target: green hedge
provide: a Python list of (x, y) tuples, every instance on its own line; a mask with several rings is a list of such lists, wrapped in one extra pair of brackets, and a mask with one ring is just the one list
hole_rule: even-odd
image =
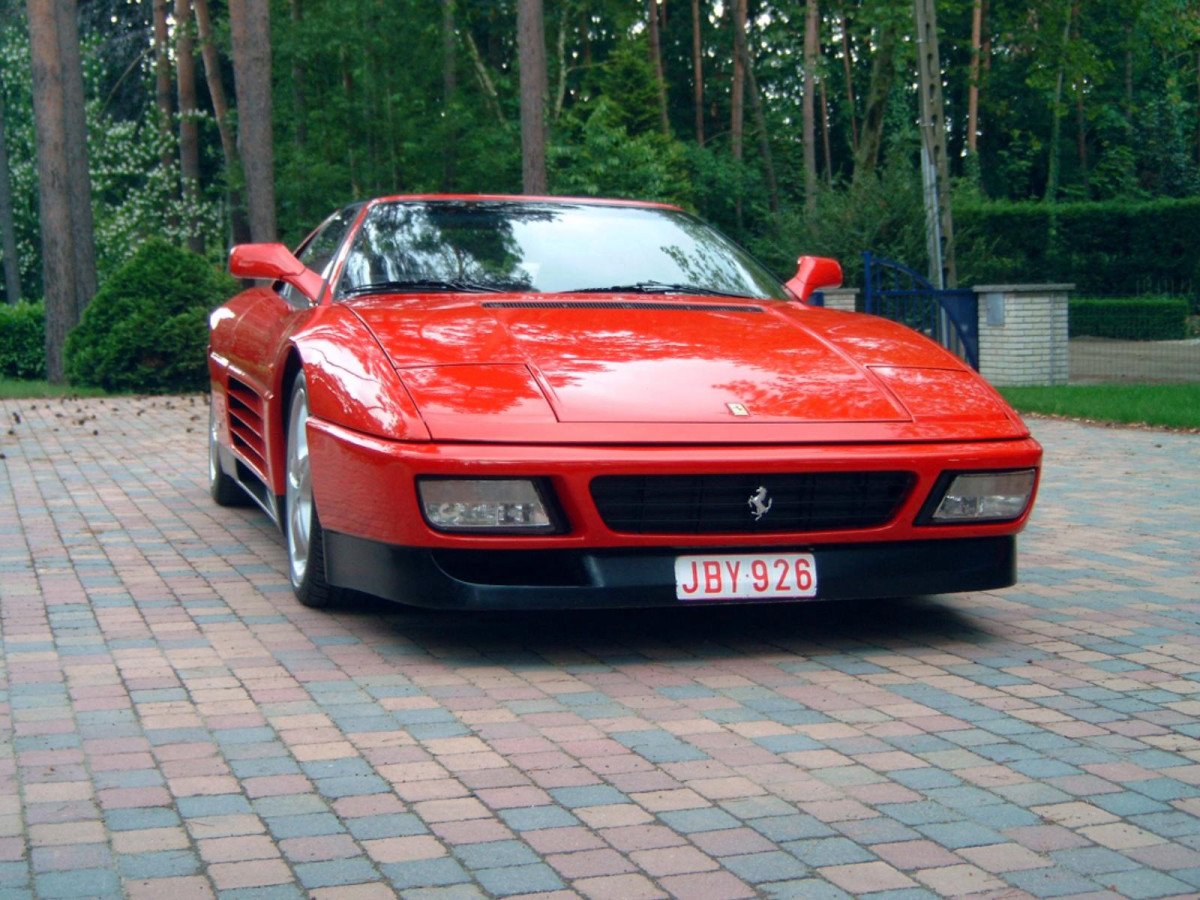
[(1186, 321), (1189, 310), (1187, 301), (1182, 298), (1164, 297), (1139, 297), (1135, 298), (1109, 299), (1077, 298), (1069, 300), (1069, 336), (1091, 336), (1141, 341), (1182, 339), (1187, 336)]
[(163, 392), (203, 389), (208, 383), (206, 358), (208, 313), (237, 290), (237, 281), (199, 256), (156, 239), (141, 246), (135, 255), (102, 286), (83, 313), (81, 321), (68, 335), (63, 356), (67, 375), (72, 384), (100, 387), (110, 391)]
[(1059, 204), (1032, 202), (959, 203), (955, 207), (955, 223), (959, 249), (959, 270), (969, 272), (974, 283), (1074, 283), (1078, 293), (1103, 297), (1158, 293), (1187, 296), (1195, 303), (1200, 292), (1200, 197), (1182, 200), (1124, 201)]
[(46, 374), (45, 339), (45, 316), (43, 303), (22, 302), (14, 305), (0, 305), (0, 376), (17, 379), (33, 380), (44, 379)]

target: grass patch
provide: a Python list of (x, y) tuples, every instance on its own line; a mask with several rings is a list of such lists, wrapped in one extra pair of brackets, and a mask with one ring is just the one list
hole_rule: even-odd
[(107, 396), (107, 391), (97, 388), (53, 384), (43, 381), (0, 378), (0, 399), (50, 398), (67, 397), (88, 397)]
[(1020, 412), (1040, 413), (1107, 422), (1134, 423), (1189, 429), (1200, 429), (1200, 383), (1183, 384), (1116, 384), (1010, 387), (998, 388), (1010, 404)]

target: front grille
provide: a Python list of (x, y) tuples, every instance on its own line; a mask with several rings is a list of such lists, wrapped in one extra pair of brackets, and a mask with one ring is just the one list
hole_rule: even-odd
[[(915, 482), (913, 473), (898, 471), (844, 472), (666, 476), (600, 476), (591, 481), (592, 498), (606, 525), (615, 532), (642, 534), (729, 534), (826, 531), (868, 528), (883, 525), (895, 516)], [(769, 505), (769, 510), (756, 520), (754, 497), (758, 497), (757, 509)]]

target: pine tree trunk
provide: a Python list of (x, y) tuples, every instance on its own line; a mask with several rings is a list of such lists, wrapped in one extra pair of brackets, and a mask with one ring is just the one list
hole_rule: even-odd
[(805, 207), (810, 213), (816, 210), (817, 182), (815, 132), (815, 73), (819, 51), (820, 14), (817, 0), (807, 0), (804, 39), (804, 72), (802, 114), (803, 146), (805, 178)]
[[(928, 155), (923, 165), (928, 204), (930, 186), (936, 189), (936, 208), (927, 207), (927, 235), (930, 251), (930, 281), (938, 288), (957, 288), (956, 254), (946, 135), (947, 131), (942, 90), (942, 71), (936, 15), (936, 0), (916, 0), (914, 7), (920, 100), (920, 124), (923, 152)], [(925, 165), (931, 163), (933, 171), (932, 186)]]
[(91, 187), (87, 148), (88, 141), (76, 0), (57, 0), (58, 31), (64, 98), (64, 121), (70, 202), (76, 316), (81, 315), (97, 291)]
[(693, 40), (693, 65), (695, 120), (695, 132), (698, 145), (703, 147), (705, 142), (703, 104), (704, 100), (702, 55), (703, 51), (700, 8), (700, 0), (691, 0)]
[(74, 262), (65, 122), (65, 97), (56, 0), (27, 0), (39, 189), (39, 216), (45, 309), (45, 330), (47, 374), (51, 383), (65, 382), (62, 353), (67, 333), (78, 321), (74, 281)]
[(843, 3), (839, 5), (839, 12), (843, 54), (843, 63), (848, 109), (851, 126), (852, 149), (856, 156), (859, 148), (859, 134), (853, 78), (852, 65), (852, 44), (849, 29), (848, 20)]
[(20, 267), (16, 241), (10, 171), (6, 143), (6, 135), (2, 84), (0, 84), (0, 249), (3, 253), (6, 299), (8, 303), (15, 304), (21, 301)]
[(486, 64), (469, 29), (464, 29), (464, 36), (476, 75), (488, 106), (500, 126), (504, 127), (507, 123), (503, 110), (499, 103), (498, 92), (488, 72)]
[(205, 72), (206, 81), (218, 129), (224, 160), (227, 189), (226, 193), (233, 243), (237, 244), (250, 242), (250, 234), (241, 184), (241, 163), (234, 135), (229, 122), (229, 111), (218, 51), (213, 39), (207, 0), (192, 0), (200, 50)]
[(564, 13), (559, 19), (556, 41), (557, 85), (553, 110), (553, 118), (556, 123), (559, 119), (564, 106), (567, 89), (567, 77), (568, 71), (566, 49), (567, 18)]
[[(1089, 164), (1087, 148), (1086, 116), (1084, 104), (1084, 94), (1083, 85), (1077, 83), (1075, 88), (1077, 139), (1077, 149), (1085, 198), (1090, 196), (1090, 187)], [(1079, 2), (1076, 0), (1072, 11), (1074, 35), (1077, 41), (1081, 34), (1081, 19)]]
[(1125, 55), (1124, 78), (1124, 109), (1126, 118), (1132, 129), (1133, 115), (1134, 87), (1134, 41), (1133, 26), (1130, 22), (1125, 27), (1126, 50)]
[(273, 242), (277, 238), (274, 186), (269, 9), (268, 0), (229, 0), (230, 18), (238, 112), (238, 142), (244, 169), (248, 206), (248, 216), (252, 240), (256, 242)]
[(173, 107), (171, 100), (171, 84), (167, 16), (168, 0), (152, 0), (152, 11), (155, 69), (155, 94), (159, 120), (158, 126), (162, 144), (160, 160), (164, 172), (171, 172), (173, 165), (173, 161), (170, 149), (170, 135)]
[[(300, 53), (294, 53), (291, 69), (295, 135), (297, 145), (303, 149), (307, 143), (307, 121), (308, 111), (306, 97), (306, 71), (301, 61), (303, 57)], [(290, 0), (289, 12), (294, 32), (299, 32), (303, 19), (301, 0)]]
[(458, 135), (455, 120), (453, 106), (457, 89), (457, 51), (454, 0), (442, 0), (443, 84), (443, 108), (448, 119), (447, 140), (445, 151), (442, 182), (444, 190), (452, 190), (456, 180), (457, 142)]
[(733, 71), (731, 106), (731, 146), (733, 158), (740, 161), (743, 157), (743, 146), (745, 74), (742, 54), (736, 51), (741, 41), (744, 41), (747, 15), (747, 0), (735, 0), (733, 11), (733, 25), (735, 52)]
[(1065, 55), (1070, 36), (1072, 14), (1068, 11), (1067, 21), (1063, 31), (1061, 51), (1064, 57), (1060, 61), (1056, 79), (1052, 108), (1051, 132), (1047, 150), (1048, 154), (1047, 179), (1043, 200), (1053, 202), (1057, 197), (1059, 186), (1060, 156), (1058, 147), (1061, 137), (1063, 112), (1062, 107), (1062, 98), (1065, 75)]
[(670, 131), (666, 87), (661, 48), (658, 9), (658, 0), (647, 0), (647, 18), (649, 34), (649, 51), (654, 72), (659, 102), (661, 125), (664, 136), (670, 136)]
[(853, 180), (857, 182), (874, 173), (879, 158), (886, 106), (894, 78), (894, 59), (897, 43), (897, 36), (893, 27), (888, 25), (881, 27), (873, 60), (871, 78), (858, 150), (856, 154)]
[(971, 55), (968, 96), (967, 153), (971, 155), (977, 154), (979, 123), (979, 105), (980, 61), (982, 41), (982, 24), (983, 0), (973, 0), (971, 44)]
[(176, 48), (176, 73), (179, 116), (179, 139), (181, 186), (188, 214), (186, 242), (189, 250), (203, 255), (205, 243), (198, 215), (200, 167), (200, 151), (196, 104), (195, 39), (191, 30), (192, 13), (190, 0), (175, 0), (174, 11), (177, 37)]
[(520, 63), (520, 92), (523, 174), (523, 189), (525, 194), (542, 195), (547, 194), (547, 181), (545, 159), (546, 130), (545, 123), (545, 107), (548, 88), (546, 68), (543, 11), (542, 0), (518, 0), (518, 48)]
[[(744, 31), (735, 31), (736, 55), (742, 62), (752, 109), (754, 114), (760, 154), (762, 158), (769, 194), (769, 207), (773, 213), (779, 210), (779, 196), (769, 139), (761, 97), (753, 70), (753, 61), (749, 54), (747, 38)], [(740, 214), (740, 197), (738, 210)]]
[(823, 78), (819, 83), (819, 92), (821, 108), (822, 135), (826, 181), (829, 188), (833, 188), (832, 158), (831, 154), (829, 109), (828, 104), (826, 84)]

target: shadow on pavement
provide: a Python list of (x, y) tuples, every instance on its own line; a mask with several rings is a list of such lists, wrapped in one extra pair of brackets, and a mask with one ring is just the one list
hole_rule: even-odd
[(366, 619), (377, 618), (379, 643), (414, 642), (427, 648), (436, 647), (438, 656), (497, 654), (520, 652), (554, 656), (572, 649), (609, 655), (624, 648), (667, 662), (698, 656), (724, 656), (746, 651), (761, 651), (765, 645), (830, 652), (850, 652), (900, 644), (927, 645), (951, 639), (985, 643), (989, 636), (977, 621), (933, 597), (875, 600), (708, 607), (561, 611), (479, 612), (433, 611), (403, 606), (358, 594), (333, 614), (358, 620), (359, 632)]

